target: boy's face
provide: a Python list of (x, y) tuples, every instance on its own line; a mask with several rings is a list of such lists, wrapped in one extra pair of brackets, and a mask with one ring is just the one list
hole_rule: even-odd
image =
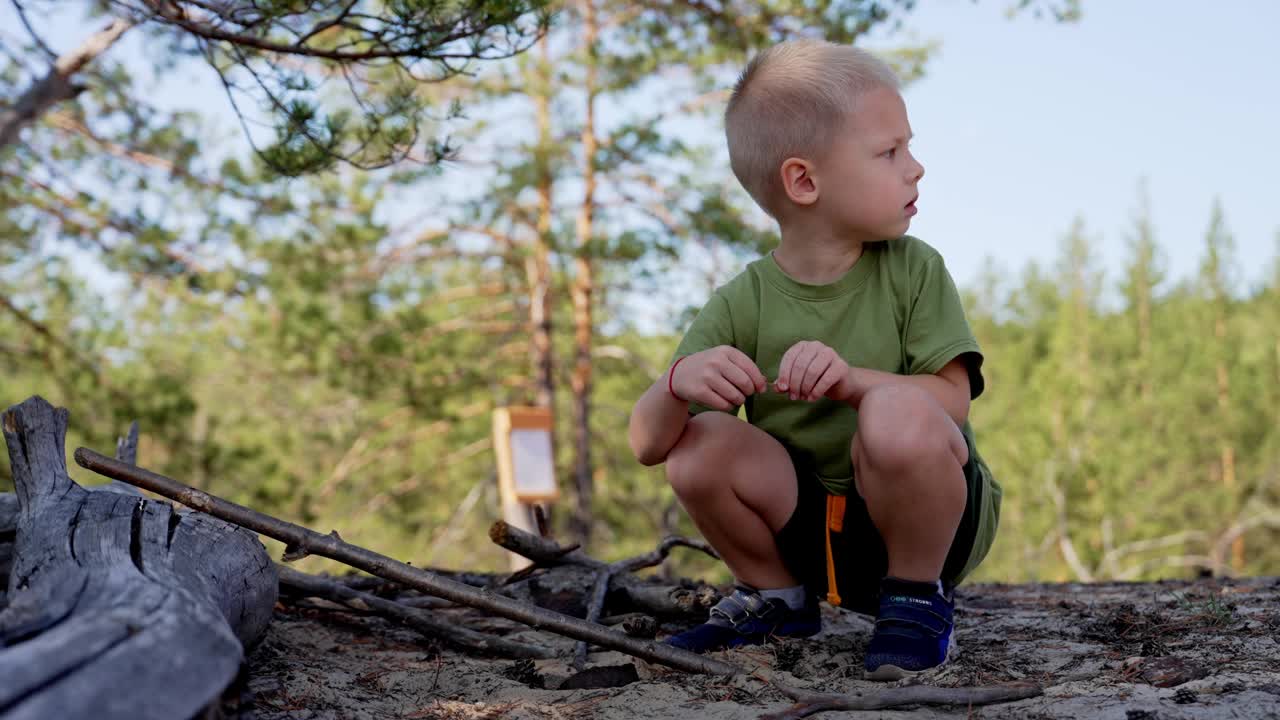
[(911, 154), (908, 145), (912, 135), (904, 102), (897, 91), (880, 87), (863, 95), (826, 155), (816, 160), (815, 165), (819, 194), (815, 207), (838, 232), (854, 234), (864, 240), (881, 240), (899, 237), (907, 231), (911, 218), (916, 212), (917, 186), (924, 173), (924, 167)]

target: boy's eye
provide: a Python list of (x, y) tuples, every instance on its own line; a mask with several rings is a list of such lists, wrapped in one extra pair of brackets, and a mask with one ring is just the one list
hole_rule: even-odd
[(892, 160), (895, 157), (897, 148), (895, 147), (882, 153), (882, 155)]

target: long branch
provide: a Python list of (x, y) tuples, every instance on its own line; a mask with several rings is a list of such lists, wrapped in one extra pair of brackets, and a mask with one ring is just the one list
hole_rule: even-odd
[(15, 142), (21, 130), (33, 122), (57, 103), (73, 98), (80, 91), (71, 81), (71, 76), (108, 49), (126, 31), (134, 25), (130, 20), (114, 19), (104, 28), (87, 39), (79, 48), (56, 59), (48, 74), (28, 88), (9, 108), (0, 112), (0, 149)]
[(106, 388), (113, 398), (120, 399), (120, 393), (105, 374), (66, 340), (54, 334), (47, 326), (40, 322), (17, 306), (14, 302), (0, 293), (0, 308), (7, 311), (32, 330), (44, 338), (51, 344), (65, 352), (80, 367), (91, 374), (97, 383)]
[[(417, 42), (406, 47), (396, 47), (391, 43), (399, 37), (381, 37), (381, 33), (364, 32), (368, 41), (381, 47), (374, 49), (351, 51), (316, 47), (305, 44), (308, 37), (292, 44), (284, 44), (271, 39), (225, 31), (205, 22), (193, 19), (183, 10), (155, 0), (144, 0), (144, 4), (152, 11), (154, 19), (173, 25), (191, 34), (205, 39), (277, 54), (311, 57), (347, 63), (383, 59), (409, 58), (416, 59), (445, 60), (453, 59), (466, 60), (490, 59), (499, 60), (515, 56), (527, 49), (527, 45), (516, 45), (496, 55), (486, 55), (477, 43), (473, 52), (449, 52), (444, 49), (461, 40), (477, 40), (483, 36), (485, 28), (474, 28), (460, 21), (450, 28), (439, 25), (421, 29)], [(446, 33), (436, 37), (429, 37), (432, 32)], [(422, 35), (428, 36), (429, 40), (424, 43)]]
[(742, 673), (741, 668), (666, 645), (632, 638), (595, 624), (461, 584), (342, 540), (335, 531), (326, 535), (227, 501), (142, 468), (123, 463), (85, 448), (77, 448), (75, 461), (86, 469), (145, 489), (216, 517), (286, 543), (288, 548), (287, 555), (298, 558), (311, 554), (329, 558), (430, 594), (578, 640), (584, 640), (653, 662), (689, 672), (728, 676)]

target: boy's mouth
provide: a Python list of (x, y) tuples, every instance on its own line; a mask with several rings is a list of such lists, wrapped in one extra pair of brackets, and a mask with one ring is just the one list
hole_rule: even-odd
[(920, 196), (916, 195), (904, 208), (905, 212), (907, 216), (911, 216), (915, 215), (918, 211), (916, 206), (916, 202)]

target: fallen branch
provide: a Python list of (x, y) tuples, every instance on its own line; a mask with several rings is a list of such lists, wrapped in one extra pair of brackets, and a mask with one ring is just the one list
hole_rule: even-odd
[(353, 589), (333, 580), (300, 572), (285, 566), (277, 566), (282, 587), (291, 589), (306, 595), (323, 598), (357, 610), (373, 612), (401, 623), (431, 637), (440, 639), (462, 649), (517, 658), (552, 658), (556, 654), (549, 649), (486, 635), (455, 623), (438, 620), (428, 612)]
[(578, 545), (563, 547), (553, 539), (540, 536), (511, 525), (501, 520), (494, 523), (489, 530), (490, 539), (496, 544), (510, 551), (532, 560), (537, 565), (548, 567), (565, 564), (582, 565), (590, 567), (605, 567), (606, 563), (587, 556)]
[[(407, 588), (398, 583), (382, 578), (369, 575), (349, 574), (328, 578), (353, 589), (368, 592), (374, 592), (383, 596), (398, 594)], [(437, 576), (445, 577), (473, 587), (492, 587), (502, 582), (505, 574), (489, 573), (463, 572), (443, 570), (432, 570)]]
[(721, 593), (711, 586), (705, 585), (691, 589), (669, 586), (634, 583), (623, 585), (622, 592), (626, 595), (628, 603), (635, 608), (659, 616), (675, 616), (698, 615), (712, 607), (721, 597)]
[(872, 692), (836, 693), (818, 693), (796, 689), (774, 683), (776, 688), (796, 701), (796, 704), (780, 712), (762, 715), (759, 720), (794, 720), (827, 711), (848, 710), (875, 710), (912, 705), (957, 705), (974, 706), (1021, 700), (1041, 695), (1043, 691), (1039, 686), (1031, 683), (1009, 683), (995, 686), (946, 688), (921, 685), (886, 688)]
[(399, 596), (395, 598), (395, 602), (406, 607), (422, 609), (438, 609), (450, 607), (455, 607), (455, 605), (446, 600), (428, 595), (412, 595), (408, 596)]
[(730, 676), (743, 672), (739, 667), (655, 642), (636, 639), (601, 626), (458, 583), (344, 541), (334, 533), (323, 535), (313, 530), (269, 516), (184, 485), (164, 476), (113, 459), (85, 448), (75, 451), (75, 462), (92, 471), (143, 488), (213, 516), (286, 543), (288, 557), (323, 556), (445, 599), (496, 614), (534, 627), (620, 651), (648, 661), (691, 672)]
[[(660, 564), (675, 546), (684, 546), (700, 550), (719, 560), (718, 554), (705, 542), (674, 536), (669, 536), (661, 541), (655, 550), (647, 554), (623, 560), (607, 565), (599, 570), (587, 607), (586, 621), (597, 624), (603, 612), (606, 596), (612, 579), (617, 575)], [(573, 666), (580, 671), (584, 667), (588, 652), (587, 642), (580, 640), (575, 647)]]
[[(552, 540), (499, 521), (492, 525), (489, 532), (491, 540), (500, 546), (534, 561), (532, 565), (511, 575), (503, 584), (508, 585), (550, 568), (574, 566), (603, 571), (609, 565), (584, 554), (575, 546), (564, 548)], [(720, 598), (719, 592), (709, 586), (703, 586), (693, 589), (636, 582), (623, 583), (620, 589), (634, 608), (657, 615), (674, 616), (698, 614), (714, 605)], [(622, 562), (635, 562), (632, 570), (661, 563), (670, 547)], [(714, 550), (700, 541), (680, 539), (671, 542), (702, 550), (715, 557)]]

